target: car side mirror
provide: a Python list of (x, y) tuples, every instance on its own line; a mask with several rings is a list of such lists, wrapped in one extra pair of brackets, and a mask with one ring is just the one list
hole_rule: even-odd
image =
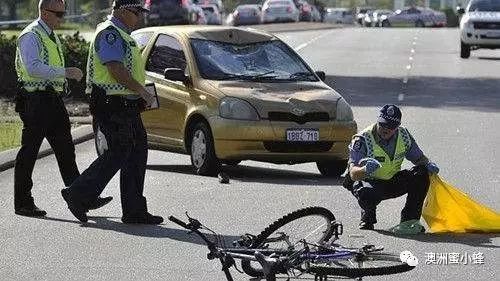
[(320, 81), (325, 81), (326, 79), (326, 75), (324, 71), (317, 71), (315, 72), (317, 76), (322, 80)]
[(182, 69), (176, 68), (166, 68), (164, 71), (164, 75), (165, 79), (175, 81), (180, 81), (184, 83), (185, 83), (188, 81), (188, 77), (187, 77)]
[(465, 9), (459, 6), (456, 8), (458, 14), (461, 15), (463, 15), (465, 13)]

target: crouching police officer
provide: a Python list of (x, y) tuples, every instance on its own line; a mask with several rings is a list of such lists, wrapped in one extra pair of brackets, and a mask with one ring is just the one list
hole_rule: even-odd
[[(429, 187), (429, 173), (438, 173), (439, 169), (435, 163), (429, 161), (406, 128), (400, 126), (402, 114), (397, 105), (389, 104), (382, 107), (377, 123), (371, 125), (358, 134), (354, 136), (350, 146), (349, 172), (344, 183), (345, 187), (349, 189), (357, 199), (362, 210), (361, 215), (360, 229), (373, 229), (376, 222), (376, 207), (383, 200), (394, 198), (407, 194), (406, 203), (401, 213), (401, 223), (392, 229), (394, 233), (411, 234), (425, 231), (419, 221), (422, 211), (422, 206)], [(415, 166), (408, 170), (400, 170), (404, 159), (405, 158), (412, 162)]]
[[(29, 216), (45, 216), (46, 212), (37, 207), (31, 194), (33, 170), (40, 146), (45, 137), (54, 151), (63, 180), (67, 187), (80, 175), (75, 160), (75, 149), (72, 139), (68, 114), (61, 97), (65, 89), (65, 78), (72, 79), (80, 81), (83, 75), (80, 69), (73, 67), (66, 68), (61, 43), (53, 31), (62, 23), (65, 12), (65, 3), (61, 0), (39, 0), (39, 18), (26, 27), (19, 35), (15, 63), (19, 84), (19, 88), (16, 100), (16, 110), (19, 114), (23, 122), (21, 146), (16, 158), (14, 177), (14, 192), (15, 214)], [(106, 198), (99, 198), (85, 207), (89, 209), (94, 209), (102, 206), (111, 201), (111, 197)]]
[(130, 35), (131, 30), (137, 25), (143, 12), (149, 11), (142, 7), (138, 0), (116, 0), (113, 4), (113, 11), (111, 16), (97, 27), (94, 38), (91, 42), (87, 67), (87, 90), (90, 95), (90, 107), (92, 113), (107, 141), (108, 149), (94, 161), (70, 187), (62, 190), (62, 194), (72, 214), (82, 222), (86, 222), (87, 218), (85, 205), (96, 199), (114, 175), (120, 170), (120, 186), (122, 209), (122, 222), (127, 223), (159, 224), (163, 222), (163, 218), (159, 216), (154, 216), (148, 213), (146, 199), (143, 195), (144, 181), (147, 159), (147, 140), (140, 114), (143, 109), (151, 104), (156, 98), (145, 89), (145, 66), (138, 45)]

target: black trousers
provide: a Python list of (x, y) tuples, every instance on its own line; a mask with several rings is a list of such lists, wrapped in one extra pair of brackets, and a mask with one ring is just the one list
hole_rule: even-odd
[(120, 111), (106, 112), (98, 112), (93, 115), (96, 120), (107, 141), (108, 149), (91, 164), (75, 181), (70, 187), (70, 195), (73, 199), (85, 205), (96, 200), (106, 186), (116, 173), (120, 170), (120, 187), (123, 216), (126, 217), (143, 216), (147, 211), (146, 199), (143, 195), (144, 183), (148, 153), (146, 132), (143, 126), (140, 114), (140, 110), (136, 108), (124, 108)]
[(23, 123), (21, 146), (16, 158), (14, 177), (14, 198), (15, 208), (28, 207), (33, 204), (33, 198), (31, 192), (33, 186), (32, 175), (36, 159), (43, 139), (46, 138), (54, 151), (62, 178), (67, 187), (80, 175), (75, 160), (75, 148), (72, 140), (70, 123), (68, 114), (62, 100), (57, 94), (48, 92), (34, 92), (23, 95), (22, 99), (16, 107)]
[(403, 170), (397, 173), (389, 180), (377, 180), (359, 181), (355, 182), (352, 191), (354, 195), (358, 200), (359, 205), (362, 209), (361, 214), (361, 221), (372, 223), (376, 223), (376, 209), (378, 204), (385, 200), (402, 196), (407, 194), (406, 202), (404, 207), (401, 212), (401, 222), (414, 219), (420, 219), (422, 211), (422, 206), (429, 187), (429, 178), (427, 169), (423, 166), (416, 166), (409, 170)]

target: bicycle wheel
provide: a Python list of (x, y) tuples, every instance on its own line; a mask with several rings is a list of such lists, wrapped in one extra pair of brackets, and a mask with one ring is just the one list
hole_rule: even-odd
[[(335, 221), (335, 217), (328, 209), (321, 207), (309, 207), (300, 209), (288, 214), (274, 222), (263, 230), (255, 239), (249, 248), (260, 248), (275, 249), (279, 251), (289, 250), (291, 245), (297, 250), (301, 248), (299, 241), (304, 240), (312, 244), (325, 242), (329, 240), (333, 234), (332, 222)], [(244, 272), (253, 277), (260, 277), (264, 275), (260, 264), (246, 260), (242, 260), (241, 264)], [(280, 237), (282, 232), (288, 237), (289, 243), (283, 240), (274, 241), (272, 238)]]
[(356, 278), (366, 276), (385, 275), (401, 273), (412, 270), (415, 267), (401, 261), (399, 256), (391, 254), (377, 253), (368, 253), (359, 258), (354, 257), (343, 259), (337, 259), (329, 261), (310, 261), (307, 272), (319, 276), (342, 276), (352, 278)]

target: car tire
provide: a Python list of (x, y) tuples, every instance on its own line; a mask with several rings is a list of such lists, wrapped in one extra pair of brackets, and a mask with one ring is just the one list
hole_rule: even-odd
[(470, 46), (461, 41), (460, 56), (461, 58), (466, 59), (470, 57), (470, 51), (471, 53)]
[(345, 171), (347, 166), (347, 160), (333, 160), (329, 161), (322, 161), (316, 162), (317, 167), (320, 172), (323, 176), (333, 178), (337, 178), (341, 176)]
[(425, 27), (425, 25), (423, 21), (419, 20), (418, 19), (415, 23), (415, 27)]
[(200, 175), (212, 176), (217, 174), (220, 170), (221, 165), (219, 159), (216, 157), (215, 152), (214, 143), (211, 131), (207, 123), (203, 122), (198, 122), (193, 128), (190, 134), (190, 147), (191, 163), (194, 168), (196, 173)]
[(94, 117), (92, 124), (94, 135), (94, 141), (97, 155), (100, 156), (108, 149), (108, 146), (107, 141), (104, 134), (101, 130)]
[(389, 21), (388, 20), (384, 20), (381, 25), (383, 27), (391, 27), (391, 25)]

